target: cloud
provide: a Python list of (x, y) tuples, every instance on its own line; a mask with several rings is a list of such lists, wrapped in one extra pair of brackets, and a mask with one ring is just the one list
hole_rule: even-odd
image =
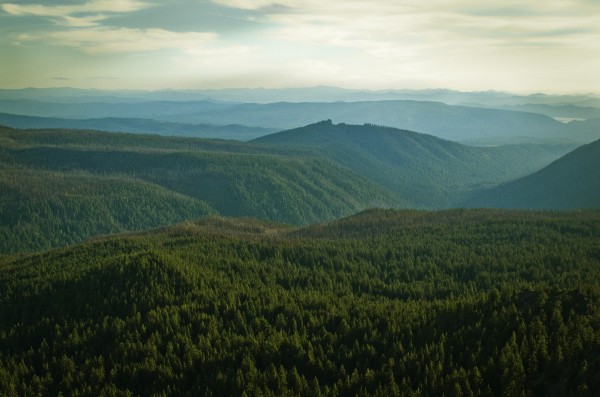
[(14, 15), (54, 16), (54, 17), (66, 15), (103, 12), (112, 13), (120, 13), (137, 11), (149, 6), (149, 4), (135, 0), (94, 0), (82, 4), (72, 5), (50, 6), (35, 4), (23, 5), (8, 3), (2, 4), (2, 8), (7, 12)]
[[(548, 0), (536, 5), (518, 0), (510, 0), (482, 2), (478, 0), (402, 0), (272, 0), (247, 1), (243, 0), (212, 0), (220, 5), (254, 11), (270, 28), (264, 33), (272, 41), (296, 54), (296, 64), (311, 66), (317, 76), (329, 76), (331, 83), (352, 75), (356, 82), (384, 86), (413, 79), (429, 80), (433, 85), (486, 85), (492, 80), (515, 87), (545, 73), (544, 80), (561, 79), (571, 65), (569, 59), (586, 59), (585, 65), (597, 64), (600, 47), (600, 4), (587, 0)], [(297, 77), (303, 73), (292, 68), (289, 73)], [(281, 56), (283, 66), (289, 60)]]
[(290, 0), (273, 1), (271, 0), (212, 0), (212, 2), (221, 5), (228, 7), (249, 10), (257, 10), (269, 7), (276, 6), (297, 6), (299, 2), (298, 1)]
[(280, 28), (273, 33), (274, 38), (281, 32), (287, 38), (332, 45), (366, 47), (370, 44), (382, 43), (385, 48), (396, 43), (404, 44), (409, 39), (419, 43), (430, 42), (437, 46), (456, 38), (468, 42), (472, 40), (489, 39), (510, 41), (520, 37), (534, 37), (588, 35), (600, 33), (600, 7), (589, 0), (548, 0), (534, 7), (519, 0), (511, 0), (483, 2), (476, 0), (460, 0), (450, 2), (446, 0), (403, 0), (380, 0), (376, 1), (360, 0), (263, 0), (211, 0), (215, 3), (234, 8), (261, 10), (264, 18)]
[[(177, 81), (196, 82), (213, 86), (277, 86), (326, 84), (352, 87), (389, 88), (408, 86), (443, 87), (463, 89), (522, 89), (529, 86), (584, 86), (593, 80), (600, 64), (600, 5), (597, 0), (547, 0), (538, 3), (519, 0), (325, 0), (177, 0), (173, 2), (154, 0), (14, 0), (0, 5), (4, 34), (0, 41), (8, 53), (27, 54), (41, 63), (63, 65), (65, 56), (73, 57), (73, 65), (85, 65), (87, 75), (115, 74), (123, 81), (149, 81), (154, 87)], [(48, 49), (44, 51), (27, 43), (39, 43)], [(67, 73), (60, 67), (50, 77)], [(146, 57), (128, 56), (152, 52)]]
[(42, 34), (22, 34), (16, 37), (20, 42), (33, 41), (48, 41), (54, 45), (76, 48), (89, 54), (112, 53), (135, 53), (165, 50), (177, 50), (192, 53), (200, 51), (217, 39), (217, 35), (213, 33), (197, 32), (187, 32), (181, 33), (158, 29), (142, 29), (103, 27), (86, 28), (52, 32), (46, 32)]
[[(337, 49), (355, 53), (355, 60), (362, 55), (378, 65), (380, 74), (393, 74), (398, 70), (418, 70), (434, 72), (443, 64), (459, 66), (468, 62), (476, 62), (490, 67), (489, 60), (493, 59), (499, 69), (504, 62), (511, 63), (514, 57), (519, 57), (519, 63), (547, 67), (551, 50), (558, 64), (562, 58), (600, 50), (600, 15), (598, 7), (584, 1), (565, 2), (557, 0), (548, 0), (542, 5), (533, 7), (516, 0), (506, 0), (501, 3), (464, 0), (449, 2), (445, 0), (430, 0), (426, 2), (413, 0), (400, 1), (392, 0), (369, 1), (363, 0), (330, 0), (326, 2), (314, 0), (286, 0), (271, 2), (266, 0), (256, 3), (263, 8), (263, 18), (271, 23), (270, 37), (289, 46), (312, 47), (313, 54), (303, 54), (311, 58), (316, 50), (323, 53)], [(213, 0), (225, 5), (247, 7), (247, 2), (240, 0)], [(287, 6), (274, 9), (268, 9), (276, 3)]]
[(151, 6), (150, 4), (136, 0), (95, 0), (84, 3), (72, 5), (61, 5), (49, 6), (37, 4), (27, 4), (23, 5), (11, 3), (4, 3), (0, 5), (3, 10), (9, 14), (17, 16), (34, 16), (50, 18), (59, 25), (77, 27), (92, 26), (97, 25), (99, 21), (106, 19), (108, 14), (121, 13), (127, 13), (141, 10)]
[(73, 27), (85, 27), (98, 26), (99, 22), (105, 20), (107, 17), (104, 15), (98, 15), (83, 17), (77, 17), (65, 15), (60, 19), (57, 23), (64, 26)]

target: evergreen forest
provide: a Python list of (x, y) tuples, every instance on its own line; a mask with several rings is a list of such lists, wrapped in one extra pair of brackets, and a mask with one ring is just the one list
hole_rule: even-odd
[[(473, 147), (414, 132), (371, 125), (344, 125), (325, 121), (305, 127), (273, 134), (250, 143), (237, 141), (91, 131), (46, 129), (23, 130), (0, 127), (0, 254), (31, 252), (78, 243), (99, 235), (145, 230), (211, 215), (246, 217), (295, 225), (304, 225), (335, 220), (371, 208), (415, 208), (435, 210), (458, 207), (505, 207), (502, 192), (508, 191), (511, 197), (523, 197), (514, 207), (537, 208), (548, 197), (560, 197), (549, 190), (531, 189), (550, 180), (558, 182), (552, 189), (569, 193), (541, 208), (592, 208), (600, 206), (600, 181), (596, 173), (572, 172), (573, 167), (546, 168), (540, 183), (517, 180), (517, 194), (502, 185), (536, 172), (569, 152), (573, 146), (561, 144), (528, 144), (487, 147)], [(587, 146), (595, 150), (571, 152), (568, 163), (583, 164), (588, 170), (598, 166), (598, 141)], [(586, 160), (578, 159), (586, 153)]]
[(549, 396), (593, 396), (600, 387), (600, 216), (599, 211), (541, 212), (498, 210), (453, 210), (433, 212), (409, 210), (370, 210), (337, 221), (296, 228), (258, 220), (210, 217), (140, 233), (95, 238), (79, 245), (30, 254), (14, 254), (0, 259), (0, 392), (4, 396)]

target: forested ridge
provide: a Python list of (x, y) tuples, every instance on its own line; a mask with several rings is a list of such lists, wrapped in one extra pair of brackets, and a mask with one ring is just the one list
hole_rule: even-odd
[(99, 238), (73, 247), (0, 259), (0, 394), (11, 396), (34, 395), (124, 396), (128, 395), (251, 396), (368, 396), (474, 396), (593, 396), (600, 384), (600, 211), (559, 212), (528, 212), (493, 210), (456, 210), (439, 212), (374, 210), (334, 222), (300, 228), (246, 219), (208, 218), (142, 233)]
[(108, 233), (141, 230), (217, 213), (229, 216), (244, 216), (295, 224), (306, 224), (339, 218), (373, 206), (401, 206), (406, 204), (392, 192), (315, 153), (299, 150), (268, 148), (231, 141), (172, 138), (144, 135), (64, 130), (18, 130), (0, 127), (0, 253), (30, 252), (83, 241), (88, 238)]
[(454, 207), (463, 199), (466, 193), (484, 186), (492, 186), (527, 175), (545, 166), (570, 150), (570, 146), (556, 145), (508, 145), (488, 147), (473, 147), (416, 132), (370, 124), (360, 125), (335, 124), (328, 120), (295, 129), (263, 136), (253, 141), (278, 149), (305, 148), (318, 153), (390, 189), (408, 201), (408, 208), (435, 209)]
[(600, 208), (600, 173), (596, 170), (600, 169), (600, 140), (584, 145), (567, 154), (536, 173), (489, 189), (474, 192), (463, 204), (470, 206), (482, 206), (502, 208), (568, 209), (581, 208)]
[(451, 207), (464, 200), (471, 191), (516, 178), (538, 169), (564, 153), (570, 147), (561, 145), (521, 145), (487, 148), (475, 148), (414, 132), (370, 125), (355, 126), (322, 122), (295, 130), (279, 133), (250, 144), (233, 141), (57, 129), (22, 130), (0, 127), (0, 253), (30, 252), (79, 242), (102, 234), (141, 230), (213, 214), (236, 217), (243, 216), (297, 225), (304, 225), (336, 219), (370, 208), (419, 208), (434, 209)]

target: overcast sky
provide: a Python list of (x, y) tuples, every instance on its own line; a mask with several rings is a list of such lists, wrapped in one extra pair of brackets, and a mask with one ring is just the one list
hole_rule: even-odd
[(268, 87), (298, 87), (322, 85), (372, 89), (412, 88), (447, 88), (468, 91), (491, 89), (524, 93), (600, 92), (600, 0), (290, 0), (43, 0), (0, 3), (0, 88), (68, 86), (86, 88), (126, 89)]

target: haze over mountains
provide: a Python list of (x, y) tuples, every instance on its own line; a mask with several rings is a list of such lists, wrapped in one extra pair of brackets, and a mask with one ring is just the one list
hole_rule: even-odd
[(600, 140), (580, 147), (532, 175), (474, 194), (465, 204), (469, 206), (481, 206), (503, 208), (565, 209), (590, 208), (597, 208), (600, 204)]
[(314, 87), (267, 89), (263, 88), (241, 89), (177, 90), (157, 90), (153, 91), (131, 90), (113, 90), (56, 88), (0, 89), (0, 100), (32, 100), (44, 102), (70, 103), (93, 102), (115, 102), (119, 103), (151, 101), (169, 101), (184, 102), (208, 100), (235, 103), (256, 103), (265, 104), (279, 102), (342, 102), (404, 100), (443, 102), (450, 105), (465, 105), (485, 107), (521, 106), (534, 104), (541, 107), (546, 106), (557, 108), (568, 107), (575, 109), (600, 109), (600, 97), (594, 94), (570, 95), (551, 95), (543, 94), (519, 95), (511, 93), (495, 91), (464, 92), (445, 89), (399, 90), (359, 90), (320, 86)]
[[(575, 208), (599, 206), (596, 142), (569, 153), (577, 146), (600, 139), (600, 117), (563, 123), (543, 113), (552, 109), (563, 116), (594, 116), (599, 110), (594, 96), (518, 96), (496, 92), (463, 93), (444, 90), (365, 92), (322, 87), (313, 89), (138, 92), (59, 89), (0, 90), (1, 124), (38, 130), (0, 129), (1, 229), (4, 253), (38, 249), (77, 242), (100, 234), (140, 230), (213, 214), (250, 217), (292, 224), (324, 222), (374, 207), (437, 209), (460, 207)], [(323, 100), (335, 97), (353, 101), (246, 103), (232, 102), (251, 99), (291, 99), (300, 96)], [(523, 107), (535, 113), (502, 109)], [(480, 101), (480, 107), (457, 105)], [(220, 138), (225, 140), (201, 140), (193, 138)], [(174, 136), (163, 138), (146, 134)]]
[[(105, 91), (62, 89), (34, 90), (0, 90), (0, 112), (16, 115), (82, 120), (86, 121), (52, 120), (52, 126), (64, 128), (89, 127), (113, 131), (120, 125), (125, 131), (140, 132), (140, 120), (122, 120), (126, 118), (143, 119), (149, 131), (164, 134), (245, 139), (235, 131), (246, 128), (253, 133), (247, 140), (257, 137), (259, 133), (295, 128), (329, 119), (336, 123), (362, 124), (367, 123), (411, 130), (465, 143), (482, 145), (530, 142), (558, 142), (580, 144), (599, 139), (600, 99), (593, 96), (557, 96), (535, 95), (525, 97), (496, 92), (466, 93), (443, 90), (368, 92), (321, 87), (312, 89), (268, 90), (162, 91), (152, 92), (130, 91)], [(11, 118), (5, 115), (0, 121), (9, 126), (30, 128), (42, 124), (42, 120)], [(565, 123), (556, 120), (574, 120), (579, 122)], [(225, 126), (230, 126), (234, 135), (229, 134)], [(150, 119), (157, 124), (151, 126)]]
[(242, 141), (247, 141), (277, 131), (270, 129), (255, 127), (249, 127), (237, 125), (223, 125), (191, 124), (179, 123), (149, 119), (135, 118), (113, 117), (86, 119), (66, 119), (47, 117), (24, 116), (4, 113), (0, 113), (0, 125), (16, 128), (59, 128), (99, 130), (103, 131), (154, 134), (170, 136), (182, 136), (202, 138), (209, 138), (230, 139)]

